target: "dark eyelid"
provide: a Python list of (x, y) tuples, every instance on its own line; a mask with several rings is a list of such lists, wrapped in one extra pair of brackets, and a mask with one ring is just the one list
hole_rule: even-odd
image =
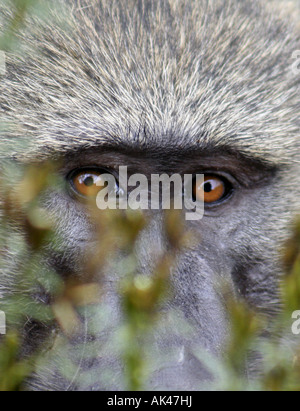
[(87, 167), (82, 167), (76, 168), (70, 171), (66, 174), (66, 179), (69, 180), (73, 178), (81, 172), (84, 173), (89, 173), (96, 172), (99, 174), (105, 174), (105, 173), (114, 175), (116, 178), (117, 176), (114, 170), (112, 169), (99, 167), (97, 166), (85, 166)]

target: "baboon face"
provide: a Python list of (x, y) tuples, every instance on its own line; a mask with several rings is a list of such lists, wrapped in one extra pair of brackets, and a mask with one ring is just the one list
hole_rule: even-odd
[[(299, 203), (299, 79), (291, 69), (293, 51), (299, 49), (299, 35), (288, 24), (268, 13), (258, 1), (171, 1), (94, 1), (59, 2), (63, 17), (53, 9), (50, 21), (30, 20), (20, 37), (28, 46), (22, 56), (7, 54), (7, 74), (1, 81), (0, 105), (4, 115), (14, 126), (5, 131), (3, 141), (17, 157), (29, 161), (59, 160), (59, 173), (65, 182), (62, 188), (51, 192), (44, 199), (44, 205), (55, 216), (57, 233), (62, 242), (59, 249), (50, 246), (46, 264), (67, 280), (72, 277), (84, 278), (84, 264), (88, 255), (100, 253), (94, 227), (83, 200), (87, 188), (104, 172), (115, 176), (118, 184), (118, 167), (127, 166), (129, 175), (140, 173), (148, 177), (154, 174), (204, 174), (204, 216), (200, 221), (184, 221), (185, 229), (192, 233), (193, 240), (177, 252), (170, 269), (169, 287), (166, 299), (158, 308), (166, 322), (148, 336), (154, 357), (163, 358), (155, 363), (146, 388), (159, 389), (201, 389), (212, 377), (199, 357), (199, 351), (218, 357), (222, 357), (230, 331), (224, 289), (235, 298), (243, 298), (254, 308), (272, 317), (279, 311), (278, 283), (281, 273), (279, 249), (287, 238), (287, 228), (294, 217)], [(102, 292), (98, 302), (105, 315), (104, 326), (92, 337), (101, 343), (102, 352), (78, 359), (78, 348), (93, 341), (87, 330), (78, 332), (70, 344), (70, 357), (76, 357), (77, 368), (71, 381), (57, 372), (63, 353), (50, 363), (46, 361), (28, 383), (30, 389), (123, 389), (122, 360), (108, 350), (112, 335), (122, 323), (119, 287), (122, 270), (109, 259), (107, 266), (98, 269)], [(140, 233), (133, 250), (138, 274), (151, 278), (159, 261), (172, 247), (166, 233), (166, 214), (159, 210), (148, 210), (147, 224)], [(28, 345), (36, 344), (40, 331), (26, 330)], [(88, 312), (82, 316), (88, 325), (95, 314)], [(84, 372), (84, 382), (76, 377)], [(22, 140), (21, 149), (14, 148)], [(183, 329), (183, 323), (188, 324), (188, 330)]]

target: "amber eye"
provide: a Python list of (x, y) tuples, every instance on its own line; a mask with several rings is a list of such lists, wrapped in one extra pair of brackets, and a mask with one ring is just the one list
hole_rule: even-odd
[(201, 201), (204, 201), (204, 203), (210, 204), (218, 202), (227, 197), (227, 196), (231, 190), (230, 184), (223, 178), (217, 176), (209, 175), (205, 175), (204, 180), (198, 187), (195, 181), (194, 186), (194, 198)]
[(104, 170), (103, 172), (96, 170), (79, 170), (71, 175), (70, 180), (71, 180), (71, 184), (76, 193), (87, 198), (96, 197), (100, 190), (106, 186), (105, 181), (101, 182), (102, 178), (101, 176), (106, 172)]

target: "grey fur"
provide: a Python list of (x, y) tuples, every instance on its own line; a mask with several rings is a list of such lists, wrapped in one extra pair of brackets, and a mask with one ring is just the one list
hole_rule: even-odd
[[(176, 291), (173, 305), (180, 308), (185, 316), (197, 324), (197, 331), (187, 343), (174, 339), (175, 348), (185, 346), (186, 354), (182, 363), (160, 370), (149, 386), (153, 388), (164, 387), (176, 389), (198, 388), (206, 375), (189, 352), (190, 343), (195, 341), (212, 353), (221, 353), (228, 330), (226, 315), (222, 299), (214, 285), (225, 279), (231, 283), (234, 290), (259, 309), (271, 315), (279, 310), (277, 287), (281, 272), (279, 250), (288, 235), (288, 229), (299, 207), (300, 191), (299, 135), (300, 119), (300, 78), (292, 70), (292, 53), (300, 48), (299, 27), (286, 17), (277, 17), (278, 2), (262, 2), (255, 0), (158, 0), (80, 0), (59, 2), (53, 8), (50, 23), (34, 17), (28, 19), (27, 28), (19, 36), (21, 47), (19, 53), (7, 53), (7, 75), (0, 80), (0, 100), (1, 116), (9, 126), (1, 132), (0, 154), (4, 157), (9, 156), (26, 161), (42, 160), (60, 157), (67, 159), (63, 169), (64, 176), (76, 166), (105, 162), (108, 148), (114, 164), (133, 164), (139, 172), (178, 171), (213, 169), (233, 175), (236, 180), (236, 193), (232, 199), (212, 212), (207, 212), (203, 220), (192, 225), (199, 231), (202, 241), (179, 257), (173, 272), (173, 284)], [(48, 205), (58, 216), (58, 231), (66, 238), (64, 264), (74, 264), (85, 246), (90, 245), (91, 233), (81, 206), (65, 193), (57, 193), (47, 200)], [(161, 219), (159, 215), (153, 217), (153, 223), (141, 236), (138, 253), (141, 270), (150, 275), (153, 261), (166, 246), (161, 227)], [(68, 389), (66, 383), (48, 373), (46, 367), (31, 383), (32, 389)], [(6, 21), (10, 12), (2, 5), (0, 20)], [(88, 389), (108, 388), (98, 383)], [(299, 14), (298, 2), (294, 1), (292, 5)]]

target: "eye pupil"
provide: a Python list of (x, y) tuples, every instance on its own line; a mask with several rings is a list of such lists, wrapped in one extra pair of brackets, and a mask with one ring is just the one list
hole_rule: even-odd
[(204, 185), (204, 192), (207, 193), (211, 192), (213, 189), (212, 184), (210, 182), (206, 182)]
[(84, 180), (84, 184), (88, 187), (92, 186), (93, 184), (94, 186), (94, 178), (90, 176), (89, 176)]

